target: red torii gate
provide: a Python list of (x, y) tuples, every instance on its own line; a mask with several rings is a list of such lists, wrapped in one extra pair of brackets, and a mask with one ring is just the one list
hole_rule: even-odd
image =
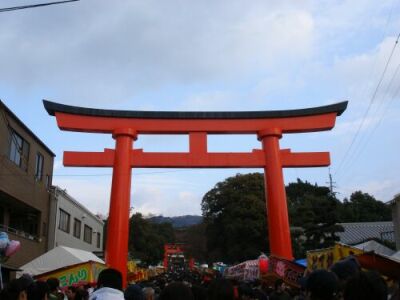
[[(312, 108), (293, 110), (268, 111), (230, 112), (166, 112), (105, 110), (70, 106), (44, 100), (44, 106), (49, 114), (56, 117), (60, 130), (111, 134), (116, 141), (115, 149), (106, 149), (102, 152), (75, 152), (65, 151), (63, 160), (64, 166), (87, 167), (113, 167), (113, 173), (106, 250), (106, 263), (112, 267), (120, 270), (126, 284), (126, 263), (127, 259), (131, 178), (132, 167), (147, 168), (264, 168), (270, 244), (271, 254), (288, 259), (293, 259), (284, 182), (282, 168), (295, 167), (313, 167), (328, 166), (330, 162), (329, 152), (313, 152), (293, 153), (288, 149), (280, 149), (279, 140), (284, 133), (297, 133), (329, 130), (333, 128), (337, 116), (341, 115), (347, 106), (347, 102)], [(187, 134), (189, 138), (189, 152), (182, 153), (145, 152), (141, 149), (133, 149), (133, 142), (139, 134)], [(262, 150), (257, 149), (246, 153), (211, 153), (207, 151), (207, 134), (256, 134), (262, 145)]]

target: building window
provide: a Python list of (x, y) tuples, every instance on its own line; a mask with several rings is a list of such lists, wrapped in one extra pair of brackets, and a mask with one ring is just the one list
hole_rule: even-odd
[(92, 243), (92, 228), (87, 225), (85, 225), (84, 228), (84, 241), (90, 244)]
[(69, 233), (70, 231), (70, 214), (61, 209), (60, 210), (59, 228), (59, 229), (65, 232)]
[(46, 175), (46, 178), (45, 185), (47, 189), (50, 189), (51, 182), (50, 178), (51, 179), (50, 175)]
[(12, 129), (10, 129), (11, 138), (10, 139), (10, 144), (9, 159), (22, 169), (26, 171), (28, 166), (29, 150), (29, 143), (24, 140), (21, 136)]
[(73, 234), (76, 238), (80, 239), (81, 235), (81, 221), (75, 218), (74, 221), (74, 230)]
[(47, 234), (47, 223), (45, 222), (43, 222), (42, 229), (42, 236), (47, 236), (48, 232)]
[(98, 231), (97, 233), (97, 248), (100, 248), (101, 244), (101, 235)]
[(44, 159), (43, 155), (38, 152), (36, 155), (35, 173), (35, 178), (37, 181), (41, 181), (43, 176), (43, 167)]

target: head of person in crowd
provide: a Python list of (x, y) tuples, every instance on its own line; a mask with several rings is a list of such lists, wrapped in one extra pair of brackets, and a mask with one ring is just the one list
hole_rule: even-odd
[(234, 298), (234, 287), (232, 283), (229, 280), (225, 279), (216, 279), (212, 281), (211, 282), (208, 288), (208, 300), (233, 300)]
[(253, 291), (250, 285), (245, 283), (243, 283), (239, 285), (239, 293), (240, 299), (245, 300), (255, 299), (254, 298), (255, 296)]
[(66, 289), (65, 294), (68, 300), (75, 300), (76, 296), (77, 288), (74, 286), (70, 286)]
[(46, 282), (48, 286), (49, 290), (49, 299), (58, 299), (58, 295), (57, 297), (60, 282), (59, 281), (57, 278), (48, 278)]
[(89, 298), (89, 292), (85, 289), (77, 289), (76, 291), (74, 300), (88, 300)]
[(364, 272), (362, 271), (348, 280), (344, 289), (343, 298), (346, 300), (360, 299), (367, 300), (386, 300), (388, 296), (388, 291), (387, 286), (385, 282), (381, 276), (376, 272), (372, 271)]
[(23, 280), (19, 279), (14, 279), (9, 282), (4, 290), (0, 293), (1, 298), (0, 299), (21, 300), (27, 300), (27, 286)]
[(147, 287), (143, 288), (144, 299), (147, 300), (154, 300), (155, 294), (155, 290), (151, 287)]
[(141, 286), (137, 284), (135, 284), (127, 287), (124, 293), (124, 296), (125, 300), (145, 300), (145, 297)]
[(286, 290), (286, 286), (285, 282), (281, 279), (277, 279), (275, 282), (274, 287), (274, 291), (279, 294), (282, 293), (284, 293)]
[(28, 300), (45, 300), (50, 299), (49, 296), (50, 290), (49, 285), (45, 282), (41, 281), (37, 281), (30, 285), (27, 290)]
[(311, 273), (306, 280), (305, 287), (307, 299), (314, 300), (332, 300), (336, 299), (336, 297), (338, 290), (339, 284), (337, 276), (332, 272), (326, 271), (328, 270), (316, 270)]
[(194, 300), (194, 297), (189, 287), (181, 282), (173, 282), (165, 287), (161, 293), (159, 299), (160, 300)]
[(122, 275), (120, 271), (110, 268), (108, 268), (101, 271), (98, 276), (97, 283), (97, 289), (90, 295), (89, 300), (124, 300), (124, 294), (122, 291), (123, 284), (122, 281)]
[(191, 290), (195, 300), (207, 300), (207, 289), (204, 287), (196, 284), (192, 284)]
[(110, 268), (109, 268), (102, 270), (99, 274), (97, 282), (97, 289), (106, 287), (122, 291), (122, 275), (118, 270)]
[(349, 256), (337, 262), (331, 266), (330, 270), (334, 273), (335, 273), (339, 280), (339, 282), (343, 283), (343, 284), (352, 277), (358, 274), (361, 270), (360, 265), (356, 257), (352, 256)]

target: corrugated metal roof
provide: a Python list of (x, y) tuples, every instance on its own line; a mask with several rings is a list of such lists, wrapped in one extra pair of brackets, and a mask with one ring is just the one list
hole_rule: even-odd
[(369, 222), (347, 223), (338, 223), (344, 227), (344, 232), (336, 233), (340, 238), (340, 242), (350, 245), (361, 243), (374, 238), (382, 239), (387, 240), (394, 242), (394, 227), (393, 222)]
[(366, 252), (373, 251), (378, 254), (383, 255), (390, 256), (394, 254), (396, 252), (395, 251), (373, 240), (372, 240), (353, 246)]

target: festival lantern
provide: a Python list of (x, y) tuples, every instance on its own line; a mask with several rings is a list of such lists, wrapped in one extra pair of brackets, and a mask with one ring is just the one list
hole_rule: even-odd
[(269, 262), (267, 256), (263, 255), (259, 257), (259, 266), (260, 274), (264, 274), (268, 272)]

